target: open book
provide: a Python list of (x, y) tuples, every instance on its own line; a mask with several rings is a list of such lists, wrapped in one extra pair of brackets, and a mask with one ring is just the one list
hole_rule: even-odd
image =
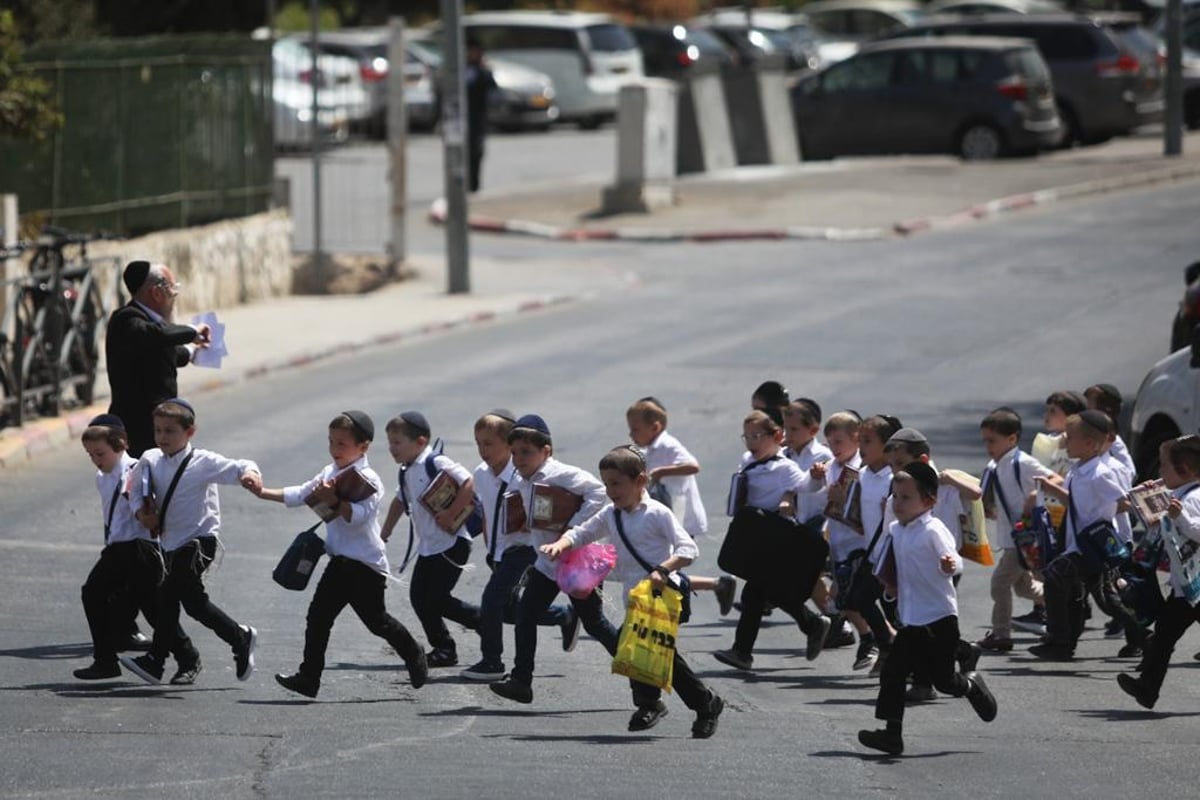
[[(451, 507), (460, 489), (460, 484), (449, 474), (443, 470), (438, 472), (420, 496), (419, 501), (435, 517), (442, 512)], [(463, 526), (473, 510), (473, 505), (468, 503), (452, 523), (452, 531), (457, 531)]]
[(1157, 525), (1166, 513), (1171, 499), (1171, 493), (1160, 480), (1154, 479), (1133, 487), (1128, 494), (1133, 509), (1147, 530)]
[[(332, 481), (337, 497), (339, 501), (358, 502), (367, 499), (376, 493), (376, 487), (366, 480), (356, 468), (348, 468), (335, 476)], [(310, 494), (304, 501), (324, 522), (332, 521), (339, 516), (333, 507), (318, 500), (314, 494)]]

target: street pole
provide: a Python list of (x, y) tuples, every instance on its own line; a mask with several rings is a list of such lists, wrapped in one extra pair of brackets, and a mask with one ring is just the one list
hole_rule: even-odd
[(1166, 28), (1167, 58), (1164, 98), (1165, 102), (1164, 156), (1178, 156), (1182, 155), (1183, 137), (1182, 51), (1182, 0), (1168, 0), (1166, 15)]
[(321, 148), (319, 118), (319, 84), (323, 79), (319, 67), (319, 0), (309, 0), (310, 24), (310, 44), (312, 67), (310, 71), (311, 97), (311, 154), (313, 178), (313, 269), (314, 285), (322, 292), (327, 283), (322, 245), (321, 154)]
[(448, 293), (453, 294), (470, 292), (466, 183), (466, 124), (464, 66), (463, 62), (464, 40), (461, 22), (463, 0), (440, 0), (443, 43), (442, 78), (442, 129), (444, 156), (446, 211), (446, 233), (448, 272)]
[(392, 269), (397, 269), (406, 259), (406, 220), (407, 198), (406, 163), (407, 118), (404, 99), (405, 61), (403, 45), (403, 17), (391, 17), (389, 23), (388, 64), (386, 126), (389, 158), (390, 200), (390, 233), (388, 249)]

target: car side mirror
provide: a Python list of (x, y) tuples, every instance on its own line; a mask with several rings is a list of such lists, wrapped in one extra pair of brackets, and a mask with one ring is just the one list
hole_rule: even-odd
[(1200, 323), (1193, 326), (1191, 333), (1190, 344), (1190, 350), (1191, 354), (1190, 361), (1190, 367), (1194, 369), (1200, 368)]

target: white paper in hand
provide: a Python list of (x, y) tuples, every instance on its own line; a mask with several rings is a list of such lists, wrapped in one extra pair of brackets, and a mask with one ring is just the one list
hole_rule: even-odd
[(206, 348), (200, 348), (196, 350), (193, 360), (193, 364), (198, 367), (218, 369), (221, 365), (222, 360), (228, 353), (225, 343), (225, 324), (219, 321), (214, 311), (208, 311), (193, 317), (191, 321), (192, 325), (207, 324), (210, 328), (210, 345)]

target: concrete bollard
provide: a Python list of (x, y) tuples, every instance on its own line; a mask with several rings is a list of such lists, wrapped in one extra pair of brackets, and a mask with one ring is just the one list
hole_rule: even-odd
[(727, 67), (722, 70), (722, 80), (738, 165), (769, 164), (794, 164), (800, 161), (790, 103), (785, 84), (785, 64), (783, 56), (768, 56), (751, 65)]
[(685, 80), (681, 80), (677, 120), (678, 135), (677, 174), (684, 174), (734, 168), (737, 163), (729, 117), (727, 111), (720, 71), (716, 65), (701, 61), (694, 66)]
[(604, 189), (602, 199), (602, 214), (648, 211), (675, 203), (675, 190), (677, 133), (676, 124), (677, 87), (672, 81), (650, 78), (621, 88), (618, 99), (616, 183)]

